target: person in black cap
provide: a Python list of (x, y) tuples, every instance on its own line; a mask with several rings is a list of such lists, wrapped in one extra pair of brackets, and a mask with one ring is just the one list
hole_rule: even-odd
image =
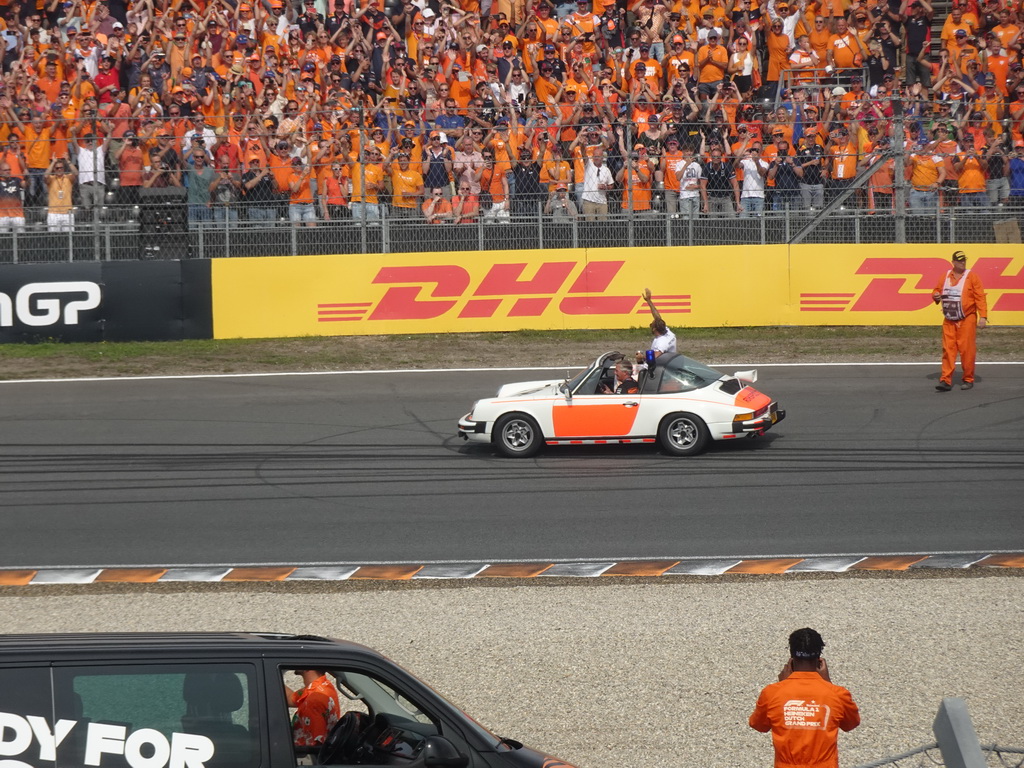
[(779, 675), (779, 682), (763, 688), (748, 724), (758, 732), (771, 732), (775, 751), (775, 765), (795, 768), (799, 766), (838, 767), (837, 741), (839, 729), (850, 731), (860, 724), (859, 710), (848, 690), (831, 682), (828, 666), (821, 654), (825, 644), (818, 632), (810, 628), (795, 630), (789, 637), (790, 656)]
[(963, 251), (957, 250), (951, 257), (952, 268), (939, 280), (932, 294), (933, 301), (941, 306), (944, 318), (942, 337), (942, 357), (940, 381), (936, 387), (936, 391), (945, 392), (952, 389), (952, 377), (958, 352), (963, 372), (961, 390), (973, 389), (975, 378), (976, 330), (985, 328), (987, 324), (987, 299), (980, 278), (966, 266), (967, 258)]

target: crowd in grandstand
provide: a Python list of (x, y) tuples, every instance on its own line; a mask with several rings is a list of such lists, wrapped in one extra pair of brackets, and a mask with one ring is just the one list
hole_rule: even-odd
[(895, 173), (903, 165), (911, 211), (951, 206), (1024, 205), (1024, 11), (1017, 0), (956, 0), (946, 16), (925, 0), (593, 0), (370, 0), (47, 0), (0, 0), (0, 33), (5, 44), (0, 92), (0, 230), (36, 223), (53, 231), (131, 211), (160, 189), (187, 202), (189, 225), (284, 218), (302, 227), (336, 219), (410, 218), (432, 223), (503, 221), (518, 214), (595, 219), (621, 210), (676, 216), (752, 216), (765, 209), (817, 209), (855, 185), (846, 204), (871, 213), (892, 211)]

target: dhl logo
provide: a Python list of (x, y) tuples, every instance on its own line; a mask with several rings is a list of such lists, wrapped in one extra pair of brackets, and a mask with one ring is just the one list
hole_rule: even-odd
[[(931, 293), (940, 277), (950, 268), (949, 262), (940, 258), (866, 258), (854, 274), (874, 276), (862, 292), (800, 293), (800, 312), (832, 312), (917, 311), (932, 305)], [(980, 277), (990, 301), (990, 311), (1024, 311), (1024, 266), (1014, 274), (1008, 274), (1013, 258), (981, 257), (970, 267)]]
[[(604, 295), (625, 262), (621, 261), (590, 262), (582, 266), (576, 261), (543, 262), (532, 277), (523, 277), (528, 265), (524, 263), (495, 263), (475, 286), (470, 271), (455, 265), (419, 266), (385, 266), (378, 271), (371, 283), (389, 286), (379, 302), (321, 303), (317, 305), (318, 322), (417, 320), (433, 319), (455, 311), (458, 318), (535, 317), (543, 315), (556, 300), (558, 310), (567, 315), (617, 315), (646, 314), (650, 312), (637, 295)], [(688, 314), (691, 310), (690, 295), (664, 295), (655, 297), (661, 314)]]

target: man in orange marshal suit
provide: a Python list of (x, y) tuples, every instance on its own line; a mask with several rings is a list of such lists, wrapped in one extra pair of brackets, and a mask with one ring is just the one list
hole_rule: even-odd
[(988, 308), (985, 291), (977, 274), (967, 268), (967, 256), (961, 251), (956, 251), (951, 258), (952, 269), (948, 270), (937, 283), (932, 295), (934, 302), (941, 305), (943, 316), (941, 377), (936, 389), (942, 393), (952, 389), (952, 377), (958, 352), (960, 356), (962, 371), (962, 390), (972, 389), (975, 383), (976, 330), (986, 328)]

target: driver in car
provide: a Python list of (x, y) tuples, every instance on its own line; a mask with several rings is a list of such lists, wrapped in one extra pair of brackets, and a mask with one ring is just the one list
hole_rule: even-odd
[(322, 745), (329, 731), (338, 720), (340, 711), (338, 693), (334, 685), (326, 675), (326, 670), (298, 669), (294, 672), (301, 677), (304, 685), (300, 691), (291, 690), (285, 683), (285, 694), (289, 706), (296, 709), (292, 724), (294, 745), (298, 747), (309, 747)]
[(614, 391), (608, 384), (601, 384), (601, 393), (606, 394), (636, 394), (639, 390), (637, 381), (632, 378), (633, 367), (631, 363), (624, 359), (619, 359), (615, 365), (615, 386)]

